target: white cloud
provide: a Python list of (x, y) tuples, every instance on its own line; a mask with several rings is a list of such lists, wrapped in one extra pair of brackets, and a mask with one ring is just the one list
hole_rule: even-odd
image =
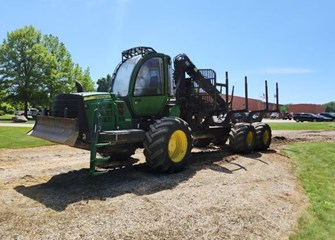
[(266, 68), (261, 71), (262, 73), (275, 74), (299, 74), (312, 73), (316, 71), (311, 69), (305, 68), (301, 68), (283, 67), (284, 68), (278, 67), (274, 67), (272, 68)]

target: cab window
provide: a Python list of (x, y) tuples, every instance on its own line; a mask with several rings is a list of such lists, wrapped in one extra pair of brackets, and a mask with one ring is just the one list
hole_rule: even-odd
[(147, 96), (162, 95), (163, 93), (163, 60), (157, 57), (155, 58), (150, 59), (143, 63), (138, 73), (135, 81), (134, 92), (134, 96)]

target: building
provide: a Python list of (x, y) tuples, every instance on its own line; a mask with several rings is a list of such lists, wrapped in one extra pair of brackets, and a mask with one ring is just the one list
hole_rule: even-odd
[[(325, 106), (317, 104), (292, 104), (288, 105), (288, 113), (293, 113), (291, 114), (303, 112), (308, 113), (313, 113), (317, 114), (323, 112), (325, 112)], [(266, 108), (266, 103), (263, 101), (257, 99), (249, 98), (248, 101), (248, 110), (251, 111), (261, 110)], [(232, 101), (232, 109), (235, 110), (241, 110), (245, 109), (245, 106), (246, 102), (244, 97), (237, 96), (233, 96), (233, 98), (232, 99), (230, 95), (229, 97), (229, 101), (233, 100)], [(276, 103), (268, 103), (268, 109), (271, 110), (276, 110), (277, 106), (276, 107)], [(224, 97), (225, 99), (225, 95), (221, 95)], [(280, 104), (279, 107), (281, 106)]]
[(317, 114), (323, 112), (325, 112), (325, 107), (321, 105), (315, 104), (290, 104), (288, 107), (288, 112), (293, 113), (298, 113), (302, 112), (307, 113), (313, 113)]
[[(266, 108), (266, 103), (260, 100), (251, 98), (248, 98), (248, 110), (251, 111), (262, 110)], [(245, 109), (246, 105), (245, 107), (246, 102), (244, 97), (237, 96), (233, 96), (233, 98), (232, 99), (230, 95), (229, 97), (229, 101), (232, 101), (232, 109), (235, 110), (241, 110)], [(268, 106), (269, 110), (276, 110), (276, 103), (268, 103)], [(224, 94), (223, 97), (225, 98)]]

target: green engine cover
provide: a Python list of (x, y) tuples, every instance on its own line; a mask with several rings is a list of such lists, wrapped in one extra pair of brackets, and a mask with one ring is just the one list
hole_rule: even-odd
[(98, 109), (100, 116), (100, 125), (102, 131), (108, 130), (127, 129), (131, 128), (132, 121), (130, 113), (128, 108), (124, 101), (119, 99), (115, 98), (115, 95), (108, 93), (83, 93), (84, 101), (84, 106), (89, 127), (91, 132), (93, 124), (94, 118), (94, 110)]

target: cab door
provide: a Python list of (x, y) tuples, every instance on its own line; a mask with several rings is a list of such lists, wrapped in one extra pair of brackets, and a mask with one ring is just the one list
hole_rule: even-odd
[(152, 57), (143, 62), (135, 75), (135, 80), (131, 89), (131, 93), (130, 103), (132, 110), (136, 116), (147, 117), (154, 116), (162, 111), (167, 101), (165, 81), (167, 68), (163, 57)]

